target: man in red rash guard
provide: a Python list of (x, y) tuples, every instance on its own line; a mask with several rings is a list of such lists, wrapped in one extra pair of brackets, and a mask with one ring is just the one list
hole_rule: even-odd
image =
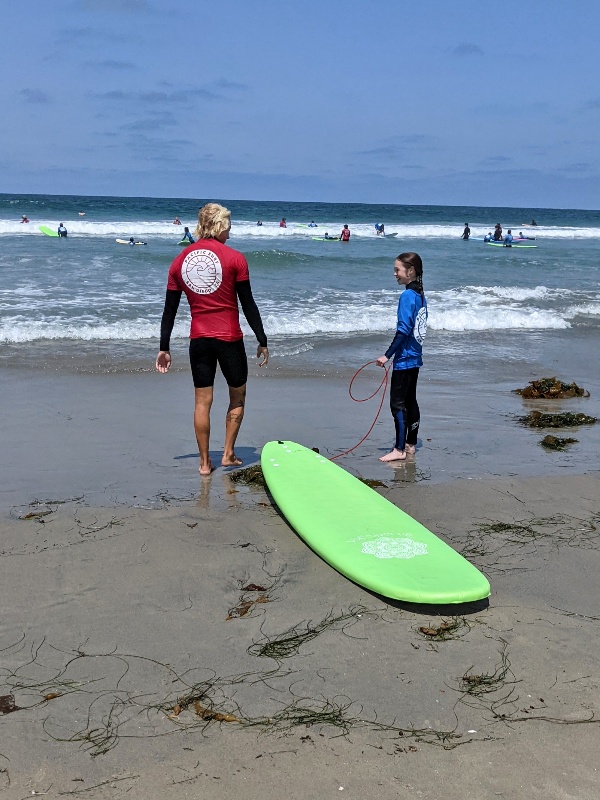
[(259, 311), (252, 295), (246, 258), (242, 254), (226, 245), (231, 225), (229, 210), (215, 203), (209, 203), (200, 209), (195, 234), (197, 240), (174, 259), (169, 270), (165, 305), (162, 318), (160, 348), (156, 361), (156, 370), (165, 374), (171, 366), (170, 339), (182, 293), (186, 294), (191, 309), (190, 361), (195, 390), (194, 426), (200, 454), (200, 475), (209, 475), (213, 469), (209, 455), (210, 416), (217, 363), (228, 383), (230, 400), (226, 418), (225, 444), (222, 460), (222, 466), (238, 466), (243, 463), (235, 454), (235, 444), (244, 414), (248, 366), (239, 319), (238, 299), (246, 318), (258, 341), (257, 358), (262, 358), (259, 366), (266, 366), (270, 357)]
[(344, 224), (344, 227), (339, 237), (341, 241), (345, 242), (349, 242), (351, 234), (348, 224)]

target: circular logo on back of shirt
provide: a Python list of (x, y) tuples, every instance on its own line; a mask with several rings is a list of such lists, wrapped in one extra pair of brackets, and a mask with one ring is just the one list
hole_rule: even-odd
[(182, 264), (181, 271), (182, 278), (187, 287), (195, 293), (205, 295), (214, 293), (221, 285), (223, 276), (221, 263), (217, 255), (210, 250), (201, 249), (194, 250), (187, 254)]
[(422, 307), (417, 314), (414, 327), (414, 337), (419, 344), (423, 343), (427, 330), (427, 312), (425, 307)]

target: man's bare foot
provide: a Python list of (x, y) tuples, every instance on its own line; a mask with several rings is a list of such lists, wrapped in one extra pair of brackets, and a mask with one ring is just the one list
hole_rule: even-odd
[(416, 452), (416, 445), (406, 444), (405, 447), (405, 452), (409, 455), (414, 455)]
[(210, 459), (209, 459), (207, 464), (205, 465), (200, 464), (202, 465), (199, 467), (199, 472), (201, 476), (207, 476), (211, 474), (214, 469), (214, 468)]
[(244, 462), (236, 456), (234, 452), (229, 456), (223, 455), (222, 462), (222, 466), (226, 467), (233, 466), (241, 466)]
[(392, 451), (379, 458), (379, 460), (385, 463), (390, 462), (402, 460), (406, 459), (406, 451), (401, 451), (396, 448), (395, 447)]

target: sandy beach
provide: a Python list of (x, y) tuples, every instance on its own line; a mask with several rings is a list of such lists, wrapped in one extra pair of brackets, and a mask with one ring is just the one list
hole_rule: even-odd
[[(474, 432), (470, 447), (481, 450), (481, 475), (459, 479), (460, 457), (447, 470), (442, 454), (453, 451), (455, 431), (435, 413), (435, 399), (428, 397), (428, 435), (414, 462), (394, 471), (378, 465), (380, 432), (342, 465), (359, 475), (384, 479), (380, 491), (466, 556), (491, 579), (491, 601), (471, 607), (414, 607), (377, 597), (345, 579), (314, 555), (281, 518), (262, 489), (236, 484), (223, 469), (200, 482), (192, 439), (189, 376), (54, 374), (5, 369), (4, 376), (2, 487), (0, 521), (2, 624), (0, 639), (0, 793), (1, 797), (222, 798), (422, 797), (429, 800), (463, 798), (595, 798), (599, 668), (597, 580), (600, 513), (599, 471), (591, 461), (581, 475), (574, 465), (547, 467), (527, 431), (519, 432), (527, 477), (485, 471), (485, 423)], [(319, 411), (314, 410), (317, 382), (255, 375), (239, 450), (247, 464), (256, 463), (267, 432), (277, 424), (285, 437), (331, 449), (351, 446), (367, 415), (360, 407), (338, 414), (340, 381), (318, 381)], [(497, 471), (510, 467), (504, 448), (496, 447)], [(221, 420), (214, 416), (215, 449), (222, 439)]]

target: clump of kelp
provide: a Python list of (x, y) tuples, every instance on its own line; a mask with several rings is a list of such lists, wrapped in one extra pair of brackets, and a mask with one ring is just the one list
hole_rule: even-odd
[(541, 440), (540, 445), (546, 449), (550, 450), (563, 451), (570, 445), (578, 442), (578, 440), (574, 438), (564, 438), (548, 435)]
[(567, 384), (559, 380), (554, 376), (531, 381), (527, 387), (512, 390), (523, 397), (530, 399), (566, 399), (576, 397), (589, 397), (591, 393), (575, 383)]
[(436, 626), (420, 626), (417, 631), (425, 638), (431, 641), (445, 641), (459, 638), (466, 634), (471, 627), (465, 617), (456, 616), (449, 619), (442, 620), (440, 624)]
[(261, 466), (259, 463), (246, 468), (234, 471), (230, 473), (229, 477), (232, 482), (246, 485), (250, 485), (262, 488), (266, 488), (266, 484)]
[(517, 421), (523, 425), (533, 428), (557, 428), (576, 427), (582, 425), (589, 425), (597, 423), (597, 418), (581, 413), (561, 412), (563, 413), (546, 413), (538, 411), (532, 411), (528, 414), (517, 418)]

